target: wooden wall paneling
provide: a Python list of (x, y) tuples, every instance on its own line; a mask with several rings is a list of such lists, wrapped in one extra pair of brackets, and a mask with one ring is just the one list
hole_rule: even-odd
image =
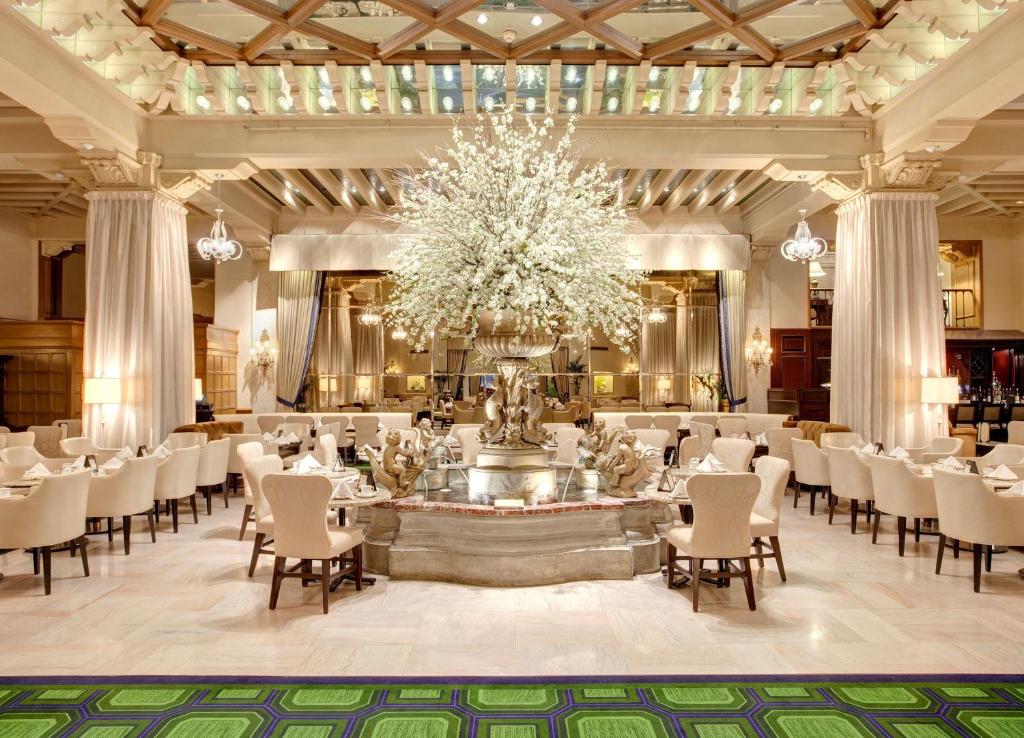
[(4, 405), (6, 420), (14, 427), (26, 427), (30, 425), (48, 425), (60, 418), (80, 418), (82, 414), (81, 396), (84, 324), (80, 321), (0, 321), (0, 354), (12, 356), (6, 365), (6, 379), (4, 387)]
[(194, 330), (196, 376), (202, 380), (207, 400), (211, 405), (215, 413), (232, 413), (236, 411), (237, 395), (238, 330), (207, 324), (195, 324)]

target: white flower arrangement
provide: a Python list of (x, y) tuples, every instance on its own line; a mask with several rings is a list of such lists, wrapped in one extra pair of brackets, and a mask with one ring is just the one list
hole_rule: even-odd
[(517, 333), (560, 332), (586, 336), (598, 327), (614, 342), (624, 346), (637, 329), (642, 301), (636, 289), (645, 275), (632, 267), (625, 234), (630, 220), (603, 161), (582, 169), (572, 148), (573, 118), (558, 141), (552, 135), (554, 121), (548, 117), (539, 124), (529, 117), (518, 127), (512, 112), (478, 115), (468, 134), (455, 125), (452, 145), (428, 160), (426, 169), (402, 179), (403, 199), (392, 219), (413, 233), (392, 255), (394, 287), (386, 309), (392, 323), (406, 328), (411, 343), (422, 349), (433, 335), (476, 335), (480, 313), (506, 314), (504, 328)]

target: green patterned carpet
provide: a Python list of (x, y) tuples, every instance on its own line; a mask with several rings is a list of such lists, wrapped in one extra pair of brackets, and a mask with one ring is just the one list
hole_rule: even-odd
[(786, 679), (669, 681), (657, 679), (633, 682), (582, 679), (575, 682), (530, 680), (488, 683), (485, 679), (392, 681), (220, 679), (202, 680), (151, 677), (134, 680), (0, 680), (0, 738), (47, 738), (66, 735), (82, 738), (241, 738), (251, 736), (278, 736), (282, 738), (648, 738), (746, 738), (762, 736), (793, 738), (859, 738), (867, 736), (1017, 738), (1024, 736), (1024, 680), (1014, 677), (928, 678), (922, 681), (892, 681), (887, 678)]

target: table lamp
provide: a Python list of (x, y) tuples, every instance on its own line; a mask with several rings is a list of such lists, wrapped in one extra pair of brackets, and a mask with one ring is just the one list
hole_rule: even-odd
[[(121, 379), (116, 377), (85, 377), (83, 384), (83, 403), (87, 405), (100, 405), (100, 413), (101, 436), (104, 436), (106, 406), (121, 404)], [(99, 438), (98, 442), (103, 443), (106, 438)]]
[(204, 394), (202, 379), (198, 378), (194, 378), (194, 398), (197, 403), (203, 400)]
[[(957, 376), (943, 376), (941, 377), (923, 377), (921, 383), (921, 400), (922, 404), (956, 405), (959, 400), (959, 381)], [(939, 428), (939, 436), (944, 435), (942, 428), (943, 424), (941, 417), (938, 422)]]

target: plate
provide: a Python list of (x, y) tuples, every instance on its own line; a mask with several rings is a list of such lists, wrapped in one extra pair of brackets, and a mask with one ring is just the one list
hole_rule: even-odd
[(355, 497), (360, 498), (367, 499), (376, 497), (378, 494), (376, 491), (371, 493), (367, 493), (359, 491), (355, 493)]

